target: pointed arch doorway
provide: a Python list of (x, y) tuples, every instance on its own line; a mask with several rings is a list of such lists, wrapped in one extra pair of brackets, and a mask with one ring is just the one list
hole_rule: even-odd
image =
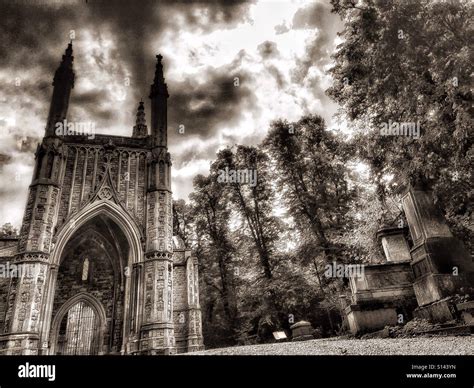
[[(53, 261), (56, 265), (48, 293), (48, 310), (52, 320), (50, 325), (45, 327), (44, 332), (49, 344), (49, 354), (118, 354), (127, 352), (127, 345), (130, 339), (136, 337), (140, 315), (140, 302), (139, 293), (141, 277), (141, 268), (139, 264), (142, 260), (142, 248), (140, 244), (140, 233), (123, 212), (118, 213), (115, 205), (104, 201), (100, 204), (95, 203), (93, 208), (79, 215), (59, 233), (57, 248), (53, 255)], [(84, 299), (73, 299), (80, 294)]]
[(53, 323), (52, 333), (52, 340), (54, 347), (54, 353), (58, 355), (96, 355), (102, 352), (101, 346), (106, 328), (106, 313), (101, 303), (91, 295), (85, 294), (79, 294), (65, 303), (59, 311)]

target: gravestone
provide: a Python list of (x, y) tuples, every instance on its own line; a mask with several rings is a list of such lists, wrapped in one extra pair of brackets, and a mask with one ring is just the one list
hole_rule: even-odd
[(386, 261), (382, 263), (365, 265), (362, 276), (351, 276), (349, 282), (351, 289), (351, 304), (344, 308), (350, 331), (355, 334), (379, 330), (388, 325), (394, 326), (411, 318), (411, 311), (417, 306), (412, 285), (413, 281), (413, 276), (410, 264), (410, 254), (408, 245), (405, 239), (405, 232), (403, 228), (383, 227), (377, 233), (377, 237), (384, 250)]
[(290, 328), (292, 331), (292, 340), (295, 341), (300, 341), (309, 340), (314, 338), (312, 334), (313, 333), (313, 329), (310, 322), (304, 321), (299, 321), (291, 326)]
[(385, 227), (380, 229), (377, 233), (377, 238), (380, 242), (384, 251), (386, 259), (390, 262), (395, 262), (410, 261), (411, 259), (409, 246), (407, 241), (405, 237), (406, 228), (390, 227)]
[(456, 307), (451, 298), (456, 294), (472, 294), (474, 282), (474, 264), (468, 252), (461, 241), (453, 236), (441, 212), (434, 203), (431, 191), (419, 185), (409, 187), (402, 199), (402, 203), (414, 245), (411, 251), (412, 260), (411, 264), (415, 279), (413, 287), (419, 307), (414, 312), (415, 316), (437, 322), (449, 321), (456, 318)]

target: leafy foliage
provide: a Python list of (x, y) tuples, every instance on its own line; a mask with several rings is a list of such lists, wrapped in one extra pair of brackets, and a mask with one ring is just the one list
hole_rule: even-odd
[(18, 231), (16, 228), (15, 229), (11, 223), (6, 223), (1, 227), (0, 232), (0, 237), (4, 238), (7, 237), (18, 237)]
[[(328, 94), (341, 105), (343, 114), (352, 121), (352, 128), (358, 128), (359, 133), (355, 140), (358, 155), (369, 163), (373, 171), (373, 177), (378, 186), (380, 201), (393, 192), (393, 188), (406, 184), (422, 182), (431, 186), (456, 234), (467, 242), (472, 240), (472, 228), (468, 225), (472, 210), (468, 205), (472, 200), (472, 157), (474, 153), (472, 142), (472, 91), (471, 87), (472, 59), (470, 52), (473, 43), (472, 2), (463, 0), (441, 1), (424, 0), (409, 2), (400, 0), (355, 2), (350, 0), (332, 0), (333, 8), (344, 20), (345, 26), (342, 36), (343, 40), (334, 56), (335, 66), (330, 70), (335, 84), (328, 90)], [(381, 127), (391, 122), (411, 122), (420, 124), (421, 135), (418, 139), (407, 136), (380, 136)], [(394, 178), (389, 185), (381, 181), (388, 174), (393, 174)]]

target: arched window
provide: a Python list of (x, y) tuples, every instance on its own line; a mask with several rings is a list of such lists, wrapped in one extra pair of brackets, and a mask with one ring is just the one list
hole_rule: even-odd
[(100, 346), (99, 337), (100, 320), (92, 307), (83, 301), (79, 301), (68, 310), (60, 322), (57, 344), (57, 354), (64, 355), (93, 355), (97, 354)]
[(81, 279), (83, 281), (87, 281), (89, 277), (89, 259), (87, 258), (85, 258), (83, 262), (82, 270), (82, 274)]

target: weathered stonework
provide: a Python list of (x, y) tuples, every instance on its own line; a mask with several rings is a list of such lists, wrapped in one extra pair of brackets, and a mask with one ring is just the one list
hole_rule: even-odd
[[(391, 227), (381, 229), (377, 234), (383, 248), (386, 259), (385, 263), (365, 266), (362, 278), (354, 277), (350, 279), (351, 293), (351, 303), (344, 309), (351, 332), (358, 333), (380, 329), (387, 325), (402, 324), (413, 317), (423, 318), (433, 322), (443, 322), (457, 320), (470, 324), (474, 307), (471, 299), (474, 292), (474, 263), (462, 243), (453, 236), (446, 222), (431, 198), (431, 192), (423, 188), (409, 187), (402, 200), (405, 215), (407, 219), (413, 245), (410, 249), (404, 235), (404, 229)], [(456, 293), (468, 298), (468, 302), (456, 303)]]
[(412, 261), (411, 263), (415, 279), (413, 286), (419, 307), (414, 312), (415, 316), (439, 322), (449, 321), (457, 318), (455, 303), (450, 298), (456, 294), (472, 295), (474, 290), (474, 263), (470, 255), (461, 242), (453, 236), (443, 216), (433, 201), (431, 192), (422, 187), (416, 187), (410, 186), (404, 196), (402, 202), (414, 244), (411, 250)]
[(160, 56), (150, 94), (152, 127), (150, 136), (145, 121), (144, 104), (140, 103), (132, 138), (96, 134), (93, 138), (82, 134), (60, 135), (55, 133), (54, 124), (66, 118), (70, 92), (74, 85), (72, 46), (69, 45), (54, 79), (54, 90), (45, 136), (36, 153), (36, 164), (29, 191), (19, 239), (0, 246), (0, 262), (12, 262), (22, 269), (21, 274), (0, 282), (0, 354), (171, 354), (202, 349), (201, 318), (200, 314), (197, 263), (183, 243), (172, 235), (171, 157), (167, 150), (166, 108), (168, 95)]
[(416, 302), (412, 285), (413, 276), (409, 261), (397, 261), (365, 266), (363, 276), (359, 278), (351, 277), (350, 282), (352, 294), (350, 305), (344, 309), (347, 317), (350, 330), (354, 333), (366, 332), (380, 329), (387, 325), (397, 325), (399, 316), (406, 322), (412, 317), (411, 312), (416, 307)]

